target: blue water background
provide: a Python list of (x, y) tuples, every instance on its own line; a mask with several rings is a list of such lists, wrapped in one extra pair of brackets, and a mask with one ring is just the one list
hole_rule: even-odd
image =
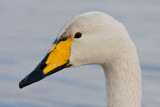
[(131, 0), (133, 1), (125, 0), (80, 0), (82, 1), (74, 0), (31, 0), (0, 0), (0, 85), (0, 107), (65, 107), (105, 107), (106, 103), (106, 97), (105, 80), (102, 68), (97, 65), (93, 65), (63, 70), (53, 75), (46, 78), (42, 81), (27, 87), (21, 90), (18, 86), (19, 81), (26, 75), (33, 70), (36, 65), (42, 60), (61, 28), (68, 19), (81, 13), (96, 10), (104, 12), (114, 17), (125, 25), (129, 33), (137, 48), (141, 64), (143, 83), (143, 101), (142, 103), (143, 107), (159, 107), (160, 103), (160, 29), (160, 0)]

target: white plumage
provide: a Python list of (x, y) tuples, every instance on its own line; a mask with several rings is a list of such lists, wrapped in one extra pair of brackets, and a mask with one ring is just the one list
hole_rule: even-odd
[(108, 107), (140, 107), (141, 105), (141, 72), (137, 55), (136, 49), (127, 32), (124, 26), (120, 23), (111, 17), (103, 13), (99, 12), (88, 12), (75, 17), (74, 17), (68, 21), (62, 29), (59, 34), (61, 37), (64, 33), (69, 35), (70, 36), (75, 36), (73, 35), (77, 32), (81, 32), (82, 33), (82, 37), (78, 39), (74, 39), (72, 42), (71, 48), (71, 52), (70, 56), (69, 61), (73, 66), (77, 66), (89, 64), (99, 64), (103, 67), (106, 79), (107, 90), (107, 99), (108, 99), (107, 103)]
[[(52, 45), (49, 51), (45, 57), (32, 72), (28, 75), (22, 80), (20, 82), (18, 87), (22, 88), (40, 80), (47, 76), (52, 74), (60, 70), (70, 66), (74, 67), (83, 65), (92, 64), (98, 64), (102, 66), (104, 70), (105, 78), (106, 76), (107, 96), (107, 103), (108, 107), (141, 107), (141, 72), (138, 58), (137, 54), (136, 49), (127, 32), (124, 26), (120, 23), (111, 17), (103, 13), (99, 12), (87, 12), (89, 13), (82, 14), (78, 16), (74, 17), (67, 22), (60, 32), (58, 37)], [(79, 36), (74, 36), (77, 35)]]

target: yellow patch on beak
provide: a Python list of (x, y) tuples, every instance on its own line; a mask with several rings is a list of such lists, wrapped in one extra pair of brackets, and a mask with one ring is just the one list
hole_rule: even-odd
[[(71, 45), (73, 38), (68, 38), (67, 40), (59, 42), (56, 46), (56, 44), (52, 44), (50, 49), (48, 53), (49, 53), (49, 55), (46, 62), (47, 66), (44, 68), (43, 73), (46, 74), (54, 69), (63, 65), (67, 63), (69, 59), (70, 55), (71, 47)], [(66, 67), (70, 65), (68, 64), (67, 64)]]

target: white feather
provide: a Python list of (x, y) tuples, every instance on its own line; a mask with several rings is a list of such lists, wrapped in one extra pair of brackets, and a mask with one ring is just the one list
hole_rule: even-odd
[(82, 37), (78, 39), (74, 39), (72, 43), (71, 49), (71, 53), (69, 61), (73, 66), (77, 66), (89, 64), (99, 64), (103, 67), (106, 78), (107, 88), (107, 93), (108, 101), (107, 103), (108, 107), (140, 107), (141, 105), (141, 71), (139, 66), (139, 62), (137, 54), (136, 49), (127, 32), (124, 26), (120, 23), (108, 15), (97, 11), (95, 12), (90, 12), (82, 14), (78, 16), (74, 17), (68, 21), (66, 25), (64, 26), (59, 34), (59, 36), (63, 35), (64, 33), (68, 36), (74, 36), (76, 32), (80, 32), (82, 33)]

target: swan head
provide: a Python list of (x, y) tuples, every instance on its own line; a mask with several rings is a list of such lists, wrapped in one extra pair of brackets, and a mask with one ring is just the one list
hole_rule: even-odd
[(49, 75), (54, 73), (64, 68), (69, 67), (73, 67), (90, 64), (98, 64), (102, 65), (105, 63), (110, 63), (114, 61), (121, 56), (118, 54), (122, 54), (129, 46), (133, 47), (133, 44), (128, 35), (123, 25), (111, 17), (103, 13), (99, 12), (89, 12), (74, 17), (69, 20), (64, 26), (59, 33), (58, 37), (57, 38), (51, 46), (46, 56), (33, 71), (28, 75), (19, 83), (19, 87), (22, 88), (28, 85), (38, 81)]

